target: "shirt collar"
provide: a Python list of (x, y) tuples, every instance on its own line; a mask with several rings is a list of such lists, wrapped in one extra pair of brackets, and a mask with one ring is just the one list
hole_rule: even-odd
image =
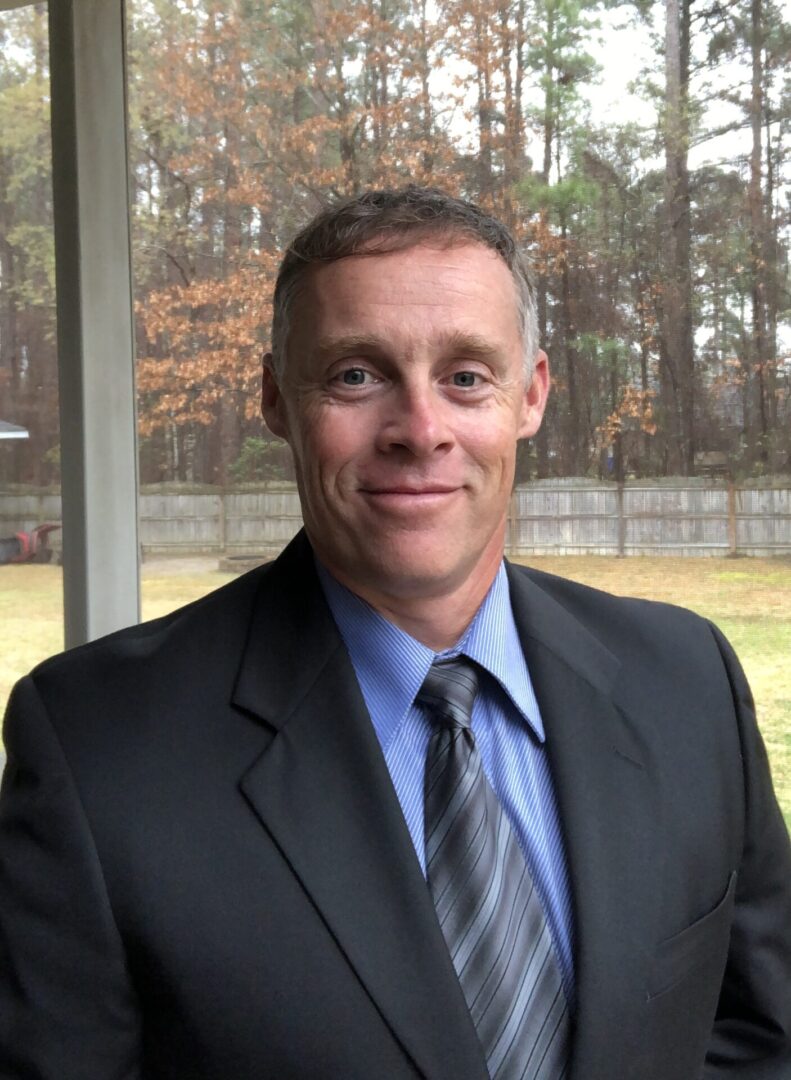
[(504, 563), (501, 563), (499, 570), (480, 608), (454, 653), (463, 653), (490, 673), (498, 682), (541, 742), (545, 741), (545, 734), (527, 665), (521, 645), (511, 605), (509, 585)]
[[(406, 716), (434, 660), (463, 654), (475, 661), (495, 678), (540, 741), (545, 739), (544, 730), (512, 612), (507, 574), (502, 564), (484, 600), (459, 643), (445, 652), (436, 653), (385, 618), (367, 603), (338, 582), (317, 560), (317, 572), (329, 606), (348, 651), (380, 742), (386, 750)], [(387, 708), (377, 707), (378, 702), (387, 702)]]

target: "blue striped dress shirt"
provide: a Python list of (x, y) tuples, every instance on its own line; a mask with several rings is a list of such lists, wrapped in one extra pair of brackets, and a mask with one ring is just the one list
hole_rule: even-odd
[(556, 950), (567, 1000), (573, 1002), (573, 928), (571, 898), (563, 841), (546, 750), (544, 728), (513, 618), (507, 576), (503, 564), (468, 630), (454, 648), (437, 654), (383, 617), (368, 604), (340, 584), (320, 565), (316, 566), (329, 606), (349, 653), (424, 875), (423, 780), (432, 722), (413, 701), (433, 661), (463, 654), (476, 662), (493, 677), (481, 681), (472, 716), (472, 727), (487, 778), (507, 813), (518, 839), (543, 905)]

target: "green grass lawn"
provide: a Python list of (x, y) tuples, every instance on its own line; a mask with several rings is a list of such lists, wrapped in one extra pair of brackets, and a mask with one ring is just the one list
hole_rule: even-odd
[[(760, 725), (769, 751), (776, 786), (786, 819), (791, 828), (791, 607), (791, 560), (741, 560), (665, 558), (535, 557), (529, 564), (616, 593), (680, 603), (715, 621), (731, 640), (743, 663), (755, 695)], [(63, 648), (62, 623), (61, 570), (57, 566), (0, 566), (0, 713), (15, 680), (40, 660)], [(143, 567), (143, 614), (146, 619), (161, 615), (219, 586), (230, 577), (189, 560), (163, 561)]]

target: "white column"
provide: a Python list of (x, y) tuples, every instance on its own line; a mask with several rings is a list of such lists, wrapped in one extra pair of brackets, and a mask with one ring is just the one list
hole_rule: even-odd
[(137, 516), (137, 455), (126, 116), (124, 0), (52, 0), (49, 6), (54, 198), (63, 518), (65, 644), (70, 647), (140, 620)]

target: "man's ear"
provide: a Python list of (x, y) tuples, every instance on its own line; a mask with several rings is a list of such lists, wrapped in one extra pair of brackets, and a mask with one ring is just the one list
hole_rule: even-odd
[(524, 391), (518, 438), (532, 438), (539, 429), (546, 406), (550, 387), (550, 379), (548, 358), (544, 350), (538, 350), (533, 373), (529, 386)]
[(263, 358), (261, 408), (262, 415), (268, 427), (273, 434), (288, 441), (288, 427), (284, 399), (273, 368), (273, 359), (271, 353), (266, 353)]

